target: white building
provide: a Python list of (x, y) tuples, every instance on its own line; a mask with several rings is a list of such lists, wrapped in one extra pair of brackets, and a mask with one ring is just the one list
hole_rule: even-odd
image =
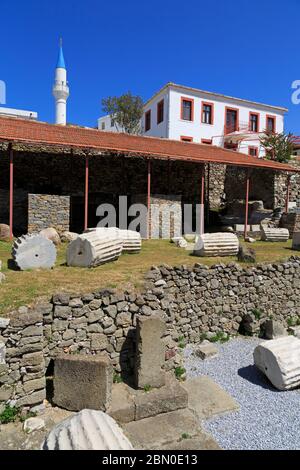
[(38, 115), (37, 112), (22, 110), (10, 108), (2, 107), (0, 107), (0, 116), (12, 117), (17, 118), (25, 119), (36, 120), (38, 119)]
[[(144, 114), (141, 126), (144, 135), (198, 143), (215, 145), (237, 150), (246, 154), (262, 157), (266, 154), (260, 144), (259, 138), (266, 130), (276, 133), (281, 133), (284, 129), (284, 115), (288, 110), (282, 107), (274, 106), (196, 89), (189, 87), (168, 83), (149, 100), (144, 104)], [(106, 116), (98, 120), (98, 129), (117, 132), (115, 124), (111, 125), (110, 116)]]

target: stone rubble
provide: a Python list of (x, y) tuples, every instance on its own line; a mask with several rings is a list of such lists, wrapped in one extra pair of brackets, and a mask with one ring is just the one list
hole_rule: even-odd
[(166, 328), (163, 338), (166, 361), (164, 367), (167, 371), (182, 365), (182, 350), (179, 343), (199, 343), (203, 337), (209, 339), (219, 332), (234, 335), (243, 328), (248, 335), (259, 334), (265, 321), (273, 318), (286, 328), (293, 321), (296, 325), (300, 315), (300, 257), (292, 257), (286, 262), (270, 264), (258, 264), (253, 267), (242, 267), (236, 263), (216, 264), (210, 267), (197, 263), (193, 267), (183, 266), (153, 266), (146, 276), (146, 286), (143, 294), (132, 291), (117, 292), (103, 288), (82, 295), (59, 292), (52, 297), (51, 301), (41, 303), (30, 308), (23, 307), (10, 314), (8, 318), (0, 318), (0, 340), (6, 347), (5, 364), (0, 365), (0, 403), (14, 400), (18, 405), (32, 407), (43, 402), (45, 395), (45, 372), (51, 360), (64, 353), (73, 354), (105, 355), (109, 358), (115, 371), (125, 376), (132, 376), (135, 353), (137, 316), (157, 315), (165, 321)]
[(45, 425), (45, 423), (43, 419), (34, 417), (32, 418), (28, 418), (24, 423), (23, 429), (25, 433), (30, 434), (33, 432), (38, 431), (44, 429)]

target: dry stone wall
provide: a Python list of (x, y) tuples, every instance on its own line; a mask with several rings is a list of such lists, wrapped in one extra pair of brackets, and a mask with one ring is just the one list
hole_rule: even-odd
[(28, 233), (38, 232), (49, 227), (54, 227), (59, 234), (70, 230), (70, 197), (68, 196), (49, 195), (39, 194), (28, 194)]
[(102, 354), (109, 358), (116, 371), (129, 376), (133, 371), (135, 352), (136, 324), (137, 315), (157, 315), (167, 323), (163, 339), (165, 346), (166, 369), (170, 370), (181, 363), (179, 343), (197, 343), (204, 337), (210, 337), (222, 331), (232, 335), (237, 333), (246, 320), (247, 332), (259, 332), (260, 325), (268, 318), (279, 320), (286, 326), (300, 321), (300, 258), (292, 257), (286, 262), (245, 268), (235, 263), (219, 264), (209, 267), (199, 264), (192, 267), (183, 266), (173, 267), (167, 266), (153, 267), (146, 277), (145, 293), (139, 294), (129, 292), (117, 293), (107, 290), (103, 290), (79, 296), (60, 293), (53, 296), (52, 300), (29, 309), (22, 307), (7, 318), (0, 318), (0, 339), (1, 351), (0, 372), (0, 402), (11, 400), (19, 406), (34, 406), (45, 398), (45, 373), (52, 359), (62, 353), (71, 354)]

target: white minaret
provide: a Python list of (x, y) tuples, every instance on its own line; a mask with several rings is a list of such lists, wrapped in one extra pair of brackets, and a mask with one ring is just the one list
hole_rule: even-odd
[(53, 88), (53, 96), (55, 97), (56, 109), (56, 113), (55, 124), (66, 125), (66, 108), (67, 100), (69, 96), (69, 88), (67, 80), (67, 73), (64, 58), (62, 46), (62, 39), (60, 39), (60, 44), (58, 60), (56, 68), (55, 76), (55, 80)]

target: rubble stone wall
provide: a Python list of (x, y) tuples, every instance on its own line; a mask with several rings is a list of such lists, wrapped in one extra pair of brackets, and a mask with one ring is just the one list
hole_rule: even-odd
[(46, 228), (51, 227), (55, 228), (59, 234), (70, 230), (70, 197), (68, 196), (49, 195), (39, 194), (28, 194), (28, 233), (38, 232)]
[(300, 320), (300, 258), (292, 257), (287, 262), (251, 267), (242, 267), (236, 263), (214, 265), (210, 268), (199, 263), (190, 268), (186, 266), (171, 267), (167, 266), (155, 267), (146, 275), (145, 293), (139, 294), (128, 292), (120, 293), (104, 290), (79, 296), (62, 293), (54, 295), (51, 301), (31, 308), (22, 307), (5, 319), (0, 317), (0, 352), (0, 403), (12, 400), (19, 406), (32, 406), (42, 401), (45, 396), (45, 374), (51, 360), (59, 354), (104, 354), (110, 358), (115, 369), (126, 375), (131, 373), (134, 365), (136, 315), (158, 315), (165, 320), (167, 328), (164, 339), (166, 360), (166, 369), (170, 370), (181, 363), (179, 343), (197, 343), (204, 337), (221, 331), (233, 335), (238, 332), (244, 319), (251, 317), (255, 328), (268, 317), (276, 319), (287, 325)]

